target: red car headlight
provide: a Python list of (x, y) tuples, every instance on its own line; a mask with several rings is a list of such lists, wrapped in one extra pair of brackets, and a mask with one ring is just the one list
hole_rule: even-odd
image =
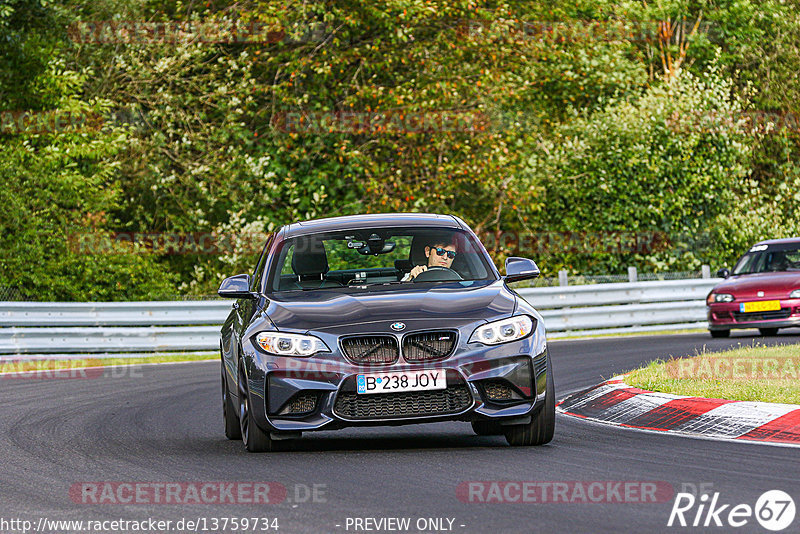
[(723, 303), (734, 302), (735, 298), (732, 294), (724, 293), (711, 293), (707, 298), (707, 304), (718, 303), (722, 302)]

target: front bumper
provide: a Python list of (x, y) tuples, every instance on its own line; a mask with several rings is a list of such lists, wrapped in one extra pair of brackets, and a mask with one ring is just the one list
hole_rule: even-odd
[[(335, 429), (354, 426), (397, 425), (454, 420), (468, 421), (493, 420), (508, 423), (524, 422), (544, 405), (548, 354), (542, 327), (526, 339), (495, 346), (486, 346), (479, 343), (460, 343), (453, 356), (438, 362), (373, 366), (355, 365), (345, 360), (337, 350), (309, 358), (276, 357), (259, 351), (254, 353), (248, 373), (253, 415), (263, 429), (275, 432), (291, 432)], [(360, 373), (417, 371), (415, 370), (439, 370), (446, 373), (448, 389), (419, 392), (358, 395), (355, 391), (355, 376)], [(510, 399), (498, 400), (498, 385), (512, 392)], [(292, 406), (303, 406), (303, 413), (291, 412)]]
[(800, 299), (762, 299), (766, 300), (780, 300), (781, 310), (772, 312), (740, 313), (740, 302), (722, 303), (714, 303), (707, 306), (707, 314), (709, 326), (709, 330), (721, 330), (755, 328), (777, 328), (796, 327), (800, 326)]

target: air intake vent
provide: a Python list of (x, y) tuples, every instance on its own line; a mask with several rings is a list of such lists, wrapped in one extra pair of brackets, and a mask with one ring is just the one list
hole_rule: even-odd
[(336, 400), (334, 410), (337, 415), (349, 419), (387, 419), (407, 417), (447, 415), (460, 412), (468, 408), (473, 401), (466, 385), (456, 385), (443, 390), (360, 395), (356, 393), (340, 392)]
[(451, 355), (455, 347), (457, 336), (456, 332), (452, 331), (432, 331), (428, 332), (413, 333), (406, 335), (403, 340), (403, 356), (406, 361), (411, 362), (423, 362), (439, 360), (446, 358)]
[(739, 322), (758, 321), (768, 320), (787, 319), (791, 314), (791, 309), (787, 308), (782, 308), (781, 310), (760, 312), (753, 312), (747, 313), (733, 312), (734, 319)]
[(398, 358), (399, 352), (397, 339), (394, 336), (375, 335), (371, 336), (358, 336), (343, 338), (341, 341), (341, 347), (346, 358), (352, 362), (358, 364), (388, 364), (396, 362)]

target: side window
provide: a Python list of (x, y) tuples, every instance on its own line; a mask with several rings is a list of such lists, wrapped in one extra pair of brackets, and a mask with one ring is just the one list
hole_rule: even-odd
[(325, 241), (325, 245), (330, 271), (361, 269), (374, 269), (379, 268), (390, 269), (394, 267), (394, 261), (408, 259), (410, 252), (411, 236), (391, 236), (387, 240), (395, 243), (395, 249), (379, 256), (363, 255), (347, 246), (347, 240), (341, 239), (330, 239)]
[(264, 283), (269, 291), (282, 291), (294, 288), (297, 278), (292, 268), (292, 260), (294, 253), (295, 244), (290, 240), (282, 243), (276, 257), (272, 262), (271, 273), (272, 278)]
[(786, 257), (789, 263), (788, 268), (795, 270), (800, 269), (800, 250), (786, 250)]
[(269, 248), (270, 248), (274, 234), (270, 234), (268, 237), (257, 264), (253, 275), (251, 279), (251, 285), (250, 289), (255, 292), (260, 290), (260, 282), (263, 275)]
[(389, 258), (391, 266), (393, 266), (395, 260), (407, 260), (410, 256), (410, 252), (412, 237), (410, 236), (395, 236), (390, 239), (396, 243), (396, 248), (391, 254)]
[(747, 254), (741, 258), (739, 262), (735, 267), (732, 274), (739, 274), (753, 272), (753, 266), (756, 262), (756, 258), (764, 254)]
[(292, 266), (292, 261), (294, 249), (294, 245), (293, 244), (285, 248), (284, 253), (284, 258), (281, 269), (281, 275), (293, 275), (294, 273)]

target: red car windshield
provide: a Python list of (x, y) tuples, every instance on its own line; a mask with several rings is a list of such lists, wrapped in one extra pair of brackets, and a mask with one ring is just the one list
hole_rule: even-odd
[[(767, 245), (757, 245), (741, 258), (735, 267), (733, 273), (734, 275), (775, 272), (800, 271), (800, 243), (789, 247), (785, 245), (780, 248), (773, 248)], [(761, 246), (765, 250), (758, 250)]]

